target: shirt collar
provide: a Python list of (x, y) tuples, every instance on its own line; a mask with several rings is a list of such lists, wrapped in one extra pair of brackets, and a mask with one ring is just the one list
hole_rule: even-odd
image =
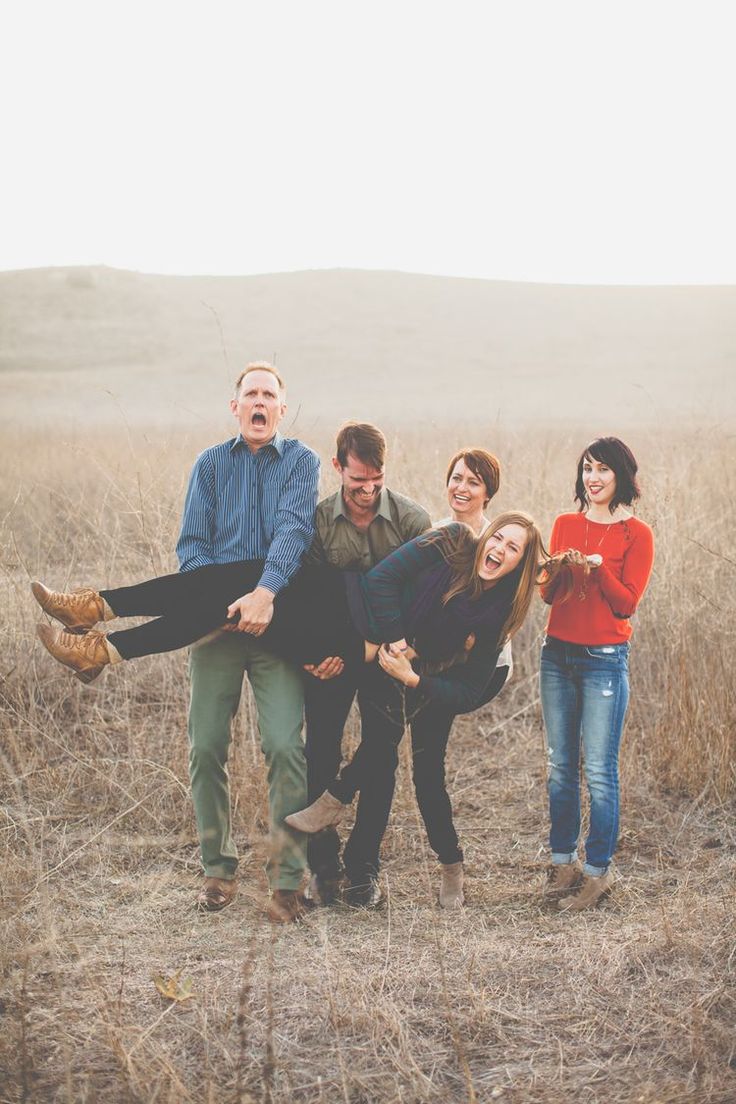
[[(280, 458), (283, 455), (285, 444), (285, 438), (277, 431), (272, 440), (266, 445), (261, 447), (266, 448), (273, 447)], [(230, 446), (231, 453), (240, 446), (247, 448), (248, 447), (240, 432), (233, 440)]]
[[(384, 487), (381, 491), (379, 498), (378, 508), (374, 517), (380, 516), (387, 521), (391, 522), (390, 502), (388, 490)], [(336, 493), (333, 509), (333, 521), (341, 516), (349, 521), (350, 519), (345, 509), (342, 490)]]

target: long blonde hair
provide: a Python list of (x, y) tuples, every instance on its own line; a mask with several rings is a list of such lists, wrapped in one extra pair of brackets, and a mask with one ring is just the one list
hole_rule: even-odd
[(450, 583), (442, 599), (444, 605), (457, 595), (464, 595), (472, 600), (480, 597), (484, 590), (483, 581), (478, 574), (488, 537), (504, 526), (513, 524), (525, 529), (526, 541), (520, 564), (515, 570), (519, 572), (519, 578), (509, 614), (501, 632), (501, 643), (515, 634), (521, 626), (528, 612), (541, 571), (549, 560), (538, 525), (530, 515), (519, 511), (508, 511), (495, 517), (481, 536), (477, 538), (468, 526), (463, 525), (461, 529), (434, 534), (430, 539), (440, 542), (442, 553), (452, 572)]

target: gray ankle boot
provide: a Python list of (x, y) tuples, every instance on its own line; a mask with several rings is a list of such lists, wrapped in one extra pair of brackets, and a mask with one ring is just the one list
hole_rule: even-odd
[(439, 900), (441, 908), (457, 908), (462, 906), (465, 901), (463, 890), (464, 872), (462, 860), (451, 864), (441, 864), (441, 882), (439, 896)]

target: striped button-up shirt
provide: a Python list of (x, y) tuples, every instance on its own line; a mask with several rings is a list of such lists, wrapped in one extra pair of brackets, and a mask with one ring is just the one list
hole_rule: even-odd
[(276, 594), (289, 583), (312, 539), (320, 461), (315, 453), (297, 440), (283, 438), (278, 432), (271, 443), (252, 453), (242, 436), (207, 449), (197, 458), (191, 475), (184, 508), (181, 530), (176, 550), (181, 570), (186, 571), (210, 564), (227, 563), (250, 559), (263, 559), (265, 563), (260, 585)]

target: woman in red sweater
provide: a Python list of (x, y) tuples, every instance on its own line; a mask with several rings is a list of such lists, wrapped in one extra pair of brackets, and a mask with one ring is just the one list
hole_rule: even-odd
[[(576, 911), (595, 905), (614, 883), (610, 863), (617, 843), (619, 812), (618, 751), (629, 698), (628, 661), (631, 620), (649, 580), (653, 559), (652, 529), (633, 515), (629, 507), (640, 496), (635, 459), (630, 449), (615, 436), (596, 439), (579, 458), (575, 490), (578, 512), (557, 516), (552, 531), (549, 550), (566, 565), (541, 591), (551, 608), (541, 660), (540, 685), (549, 761), (550, 848), (553, 859), (547, 893), (558, 900), (559, 909)], [(580, 743), (590, 800), (590, 825), (585, 844), (585, 864), (580, 868), (577, 852), (580, 824)]]

